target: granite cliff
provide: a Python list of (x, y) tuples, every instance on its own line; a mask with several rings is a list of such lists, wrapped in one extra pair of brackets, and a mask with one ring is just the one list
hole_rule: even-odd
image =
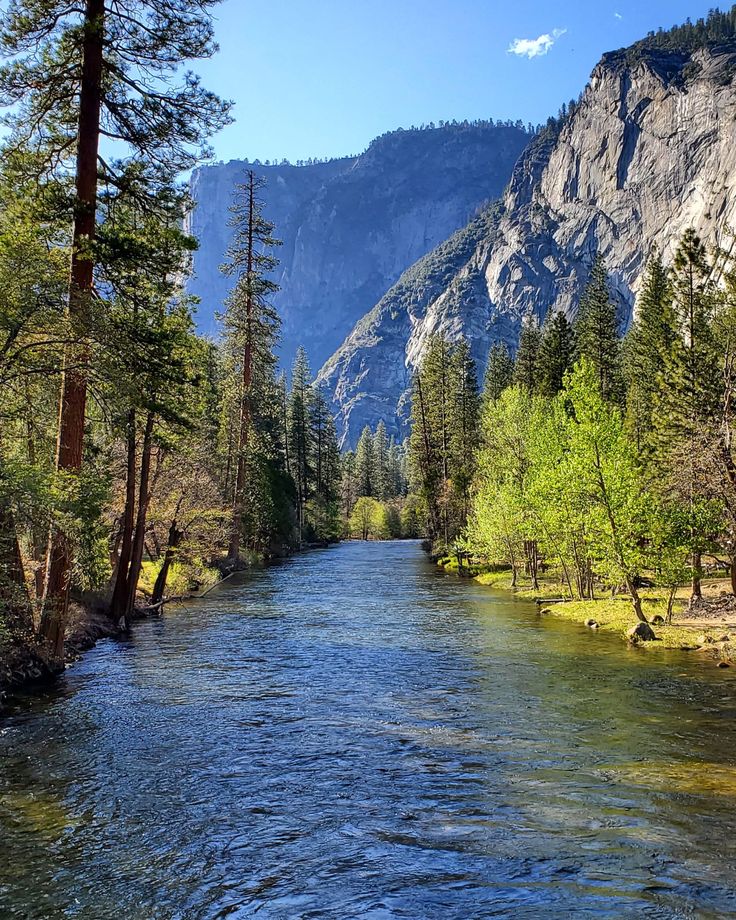
[[(283, 320), (281, 362), (288, 366), (298, 345), (304, 345), (313, 364), (318, 367), (337, 348), (355, 324), (397, 280), (403, 271), (470, 220), (479, 208), (500, 196), (530, 135), (521, 128), (481, 122), (392, 132), (376, 139), (362, 155), (307, 165), (252, 165), (266, 180), (264, 213), (276, 226), (276, 235), (284, 242), (278, 253), (280, 263), (274, 278), (282, 288), (273, 300)], [(191, 195), (195, 205), (188, 227), (201, 244), (194, 258), (195, 276), (188, 289), (201, 299), (197, 321), (201, 332), (216, 333), (215, 311), (220, 310), (230, 282), (219, 271), (229, 241), (228, 212), (235, 183), (242, 181), (248, 165), (244, 160), (196, 169), (191, 180)]]
[(688, 50), (640, 45), (605, 55), (569, 115), (545, 128), (522, 153), (502, 200), (410, 268), (359, 323), (321, 370), (320, 379), (331, 389), (343, 442), (353, 444), (363, 425), (383, 419), (396, 434), (406, 430), (407, 384), (431, 333), (468, 336), (481, 373), (490, 344), (499, 337), (515, 347), (522, 318), (532, 313), (541, 322), (549, 310), (562, 310), (572, 318), (597, 249), (605, 256), (624, 327), (629, 321), (648, 252), (655, 244), (668, 260), (683, 230), (693, 225), (710, 246), (730, 241), (730, 230), (736, 226), (736, 44), (732, 41)]

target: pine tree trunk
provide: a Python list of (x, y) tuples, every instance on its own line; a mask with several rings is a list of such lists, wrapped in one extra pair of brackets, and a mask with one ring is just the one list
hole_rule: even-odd
[(136, 522), (131, 551), (131, 559), (127, 587), (127, 599), (125, 611), (126, 626), (130, 624), (135, 605), (135, 601), (142, 563), (147, 513), (150, 500), (150, 492), (149, 487), (153, 428), (154, 424), (154, 414), (150, 411), (147, 416), (141, 452), (141, 465)]
[(127, 448), (126, 492), (119, 556), (116, 567), (114, 586), (110, 606), (111, 619), (116, 623), (126, 614), (128, 598), (128, 584), (132, 547), (133, 529), (135, 513), (136, 481), (136, 411), (131, 408), (128, 419)]
[[(101, 102), (102, 93), (105, 0), (86, 0), (76, 162), (76, 211), (74, 221), (68, 304), (69, 316), (73, 324), (83, 318), (93, 293), (94, 259), (90, 249), (95, 237)], [(66, 349), (62, 374), (56, 465), (59, 471), (78, 473), (82, 465), (87, 382), (87, 355), (85, 346), (77, 344)], [(68, 607), (72, 559), (72, 548), (65, 534), (54, 528), (50, 538), (47, 562), (47, 575), (43, 611), (39, 632), (54, 657), (62, 659)]]

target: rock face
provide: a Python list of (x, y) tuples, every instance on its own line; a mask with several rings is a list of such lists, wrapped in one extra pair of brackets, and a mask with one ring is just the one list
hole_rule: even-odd
[(515, 168), (500, 207), (492, 209), (408, 271), (361, 322), (323, 368), (320, 377), (332, 390), (343, 443), (353, 444), (362, 427), (384, 418), (391, 432), (406, 432), (407, 382), (433, 332), (467, 336), (481, 373), (490, 344), (500, 338), (515, 347), (522, 317), (532, 314), (541, 321), (549, 310), (562, 310), (572, 318), (597, 249), (605, 256), (623, 327), (628, 323), (648, 253), (655, 244), (669, 260), (683, 230), (693, 225), (708, 244), (730, 243), (729, 229), (736, 226), (736, 47), (732, 44), (688, 54), (666, 50), (619, 51), (606, 55), (598, 65), (572, 114), (560, 125), (547, 128), (528, 146)]
[[(479, 208), (500, 196), (530, 135), (520, 128), (477, 124), (393, 132), (375, 140), (361, 156), (302, 166), (251, 166), (266, 179), (264, 215), (276, 224), (276, 236), (282, 240), (275, 279), (282, 288), (273, 301), (283, 320), (281, 362), (288, 366), (299, 344), (304, 345), (313, 364), (318, 367), (338, 347), (355, 324), (397, 280), (403, 271), (472, 218)], [(242, 160), (203, 168), (192, 173), (191, 193), (195, 206), (188, 228), (200, 241), (189, 291), (201, 298), (197, 320), (202, 333), (216, 332), (215, 312), (219, 310), (232, 282), (219, 272), (229, 240), (228, 209), (236, 182), (242, 182), (248, 165)]]

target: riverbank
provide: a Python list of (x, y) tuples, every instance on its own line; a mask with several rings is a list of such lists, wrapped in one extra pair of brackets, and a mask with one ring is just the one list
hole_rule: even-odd
[[(729, 579), (710, 578), (703, 581), (703, 602), (691, 607), (689, 603), (690, 586), (681, 586), (675, 595), (672, 622), (666, 624), (667, 604), (666, 592), (662, 588), (644, 587), (640, 589), (645, 614), (655, 632), (656, 640), (638, 643), (641, 647), (651, 649), (673, 649), (701, 654), (709, 664), (724, 666), (736, 663), (736, 600), (730, 592)], [(512, 593), (517, 597), (537, 603), (540, 615), (556, 617), (577, 623), (584, 628), (611, 634), (630, 643), (629, 632), (637, 623), (628, 594), (601, 596), (591, 600), (562, 600), (568, 593), (565, 585), (552, 578), (539, 578), (539, 589), (526, 585), (513, 587), (511, 570), (481, 571), (468, 566), (464, 571), (479, 584)], [(438, 564), (446, 571), (460, 574), (456, 560), (439, 559)]]

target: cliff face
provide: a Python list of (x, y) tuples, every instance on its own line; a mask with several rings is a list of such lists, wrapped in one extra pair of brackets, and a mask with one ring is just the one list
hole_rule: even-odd
[[(467, 222), (480, 207), (501, 194), (530, 135), (516, 128), (484, 125), (451, 125), (434, 129), (393, 132), (374, 141), (362, 156), (305, 166), (253, 166), (266, 179), (264, 215), (276, 224), (276, 235), (284, 242), (277, 254), (281, 261), (274, 278), (282, 288), (273, 301), (283, 320), (281, 361), (288, 366), (298, 345), (303, 344), (316, 367), (330, 355), (358, 321), (410, 265)], [(231, 282), (218, 272), (229, 241), (228, 210), (235, 183), (242, 182), (247, 165), (235, 160), (227, 164), (201, 168), (192, 175), (191, 194), (196, 205), (188, 228), (201, 242), (194, 259), (195, 276), (189, 291), (201, 297), (197, 323), (203, 332), (216, 332), (215, 311), (219, 310)]]
[[(452, 248), (448, 258), (440, 249), (412, 268), (361, 323), (322, 369), (321, 377), (334, 393), (339, 426), (346, 442), (353, 444), (364, 423), (374, 425), (381, 416), (397, 434), (406, 426), (406, 382), (421, 357), (429, 335), (436, 331), (468, 337), (481, 373), (490, 344), (499, 337), (515, 347), (522, 317), (533, 313), (541, 322), (549, 309), (562, 310), (572, 318), (597, 248), (605, 257), (624, 325), (629, 321), (648, 252), (656, 244), (668, 261), (683, 231), (692, 225), (710, 245), (730, 241), (729, 230), (736, 227), (736, 48), (729, 46), (685, 54), (673, 51), (650, 51), (633, 60), (625, 51), (607, 54), (596, 68), (577, 108), (560, 129), (549, 130), (534, 140), (517, 163), (499, 209), (487, 212), (481, 232), (472, 224), (458, 236), (475, 241), (468, 253), (464, 245)], [(445, 282), (436, 285), (437, 270), (432, 259), (444, 260)]]

